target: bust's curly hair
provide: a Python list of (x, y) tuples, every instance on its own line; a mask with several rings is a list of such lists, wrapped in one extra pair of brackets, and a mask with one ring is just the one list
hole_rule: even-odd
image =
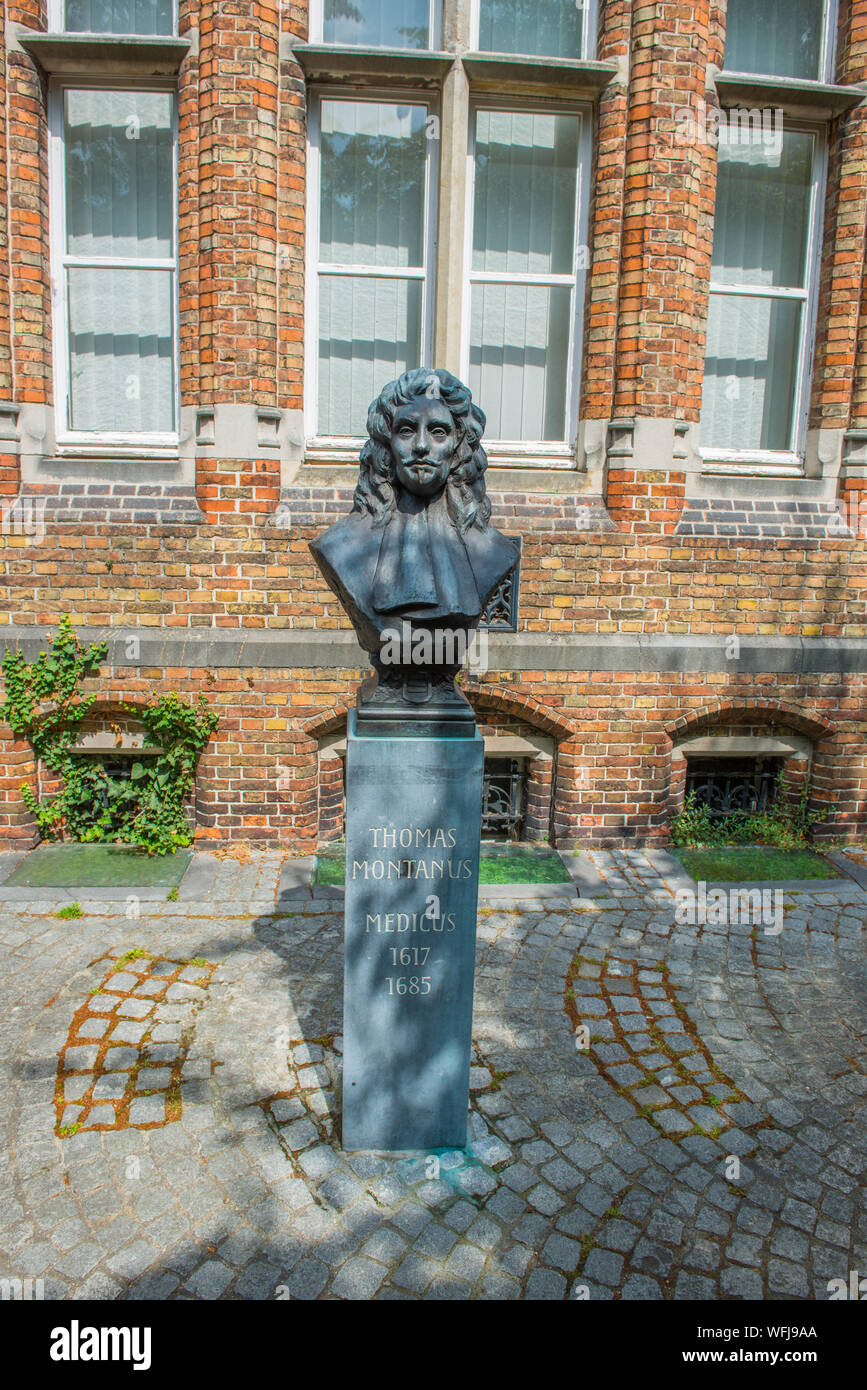
[(490, 521), (491, 507), (485, 493), (484, 473), (487, 467), (487, 458), (480, 441), (487, 421), (484, 412), (473, 402), (470, 390), (447, 370), (420, 368), (408, 372), (386, 385), (369, 408), (367, 423), (369, 437), (360, 454), (360, 473), (354, 496), (353, 510), (371, 514), (376, 527), (386, 527), (396, 507), (395, 466), (390, 444), (392, 426), (397, 409), (419, 399), (439, 399), (447, 406), (455, 425), (458, 442), (446, 487), (448, 513), (461, 536), (472, 526), (484, 531)]

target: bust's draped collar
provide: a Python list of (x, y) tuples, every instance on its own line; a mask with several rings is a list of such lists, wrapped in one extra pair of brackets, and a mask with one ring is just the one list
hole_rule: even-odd
[(445, 490), (431, 503), (401, 489), (396, 507), (383, 531), (372, 587), (373, 610), (382, 613), (400, 611), (404, 616), (424, 620), (451, 617), (476, 617), (482, 605), (473, 570), (464, 544), (448, 513)]

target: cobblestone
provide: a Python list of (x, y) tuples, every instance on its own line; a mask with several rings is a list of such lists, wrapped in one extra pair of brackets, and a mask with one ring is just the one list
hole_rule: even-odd
[[(638, 854), (593, 856), (611, 895), (593, 902), (505, 904), (480, 918), (470, 1134), (467, 1149), (440, 1156), (439, 1178), (400, 1156), (344, 1155), (339, 1140), (342, 923), (330, 909), (274, 921), (258, 908), (276, 888), (280, 856), (258, 856), (245, 899), (236, 865), (216, 870), (210, 896), (127, 920), (118, 904), (88, 905), (72, 936), (45, 911), (4, 912), (8, 929), (0, 938), (0, 1057), (10, 1125), (6, 1184), (0, 1194), (0, 1275), (44, 1278), (51, 1297), (274, 1299), (281, 1286), (292, 1299), (567, 1299), (581, 1284), (603, 1299), (807, 1299), (827, 1296), (827, 1281), (867, 1267), (867, 1243), (856, 1205), (866, 1144), (859, 1119), (865, 1088), (864, 894), (802, 893), (787, 912), (781, 937), (754, 942), (742, 927), (688, 928), (674, 922), (674, 894)], [(100, 1068), (86, 1127), (56, 1139), (55, 1075), (29, 1061), (63, 1051), (63, 1122), (72, 1128)], [(112, 1124), (132, 1073), (137, 1073), (128, 1119)], [(574, 1027), (586, 1017), (592, 1041), (586, 1054), (574, 1049)], [(119, 962), (133, 948), (146, 953), (105, 979), (105, 956)]]

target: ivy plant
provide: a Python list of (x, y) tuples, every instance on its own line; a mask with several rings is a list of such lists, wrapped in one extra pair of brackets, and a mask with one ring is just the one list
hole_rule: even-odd
[(37, 757), (63, 783), (56, 796), (39, 799), (25, 783), (21, 791), (45, 838), (126, 843), (143, 847), (150, 853), (167, 854), (193, 840), (184, 804), (191, 791), (197, 760), (219, 720), (201, 695), (194, 706), (184, 702), (174, 693), (158, 697), (143, 707), (123, 707), (144, 725), (146, 746), (154, 750), (146, 757), (132, 762), (129, 779), (110, 776), (98, 760), (75, 750), (80, 727), (95, 703), (96, 693), (82, 694), (82, 682), (97, 673), (108, 652), (107, 642), (82, 647), (67, 615), (63, 616), (49, 650), (42, 652), (34, 663), (26, 663), (22, 652), (9, 649), (3, 658), (4, 696), (0, 714), (18, 737), (29, 738)]

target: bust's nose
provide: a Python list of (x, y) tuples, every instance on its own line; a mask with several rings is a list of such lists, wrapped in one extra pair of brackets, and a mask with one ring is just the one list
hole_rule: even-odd
[(428, 453), (428, 441), (425, 434), (421, 433), (414, 442), (412, 451), (414, 455), (419, 457)]

